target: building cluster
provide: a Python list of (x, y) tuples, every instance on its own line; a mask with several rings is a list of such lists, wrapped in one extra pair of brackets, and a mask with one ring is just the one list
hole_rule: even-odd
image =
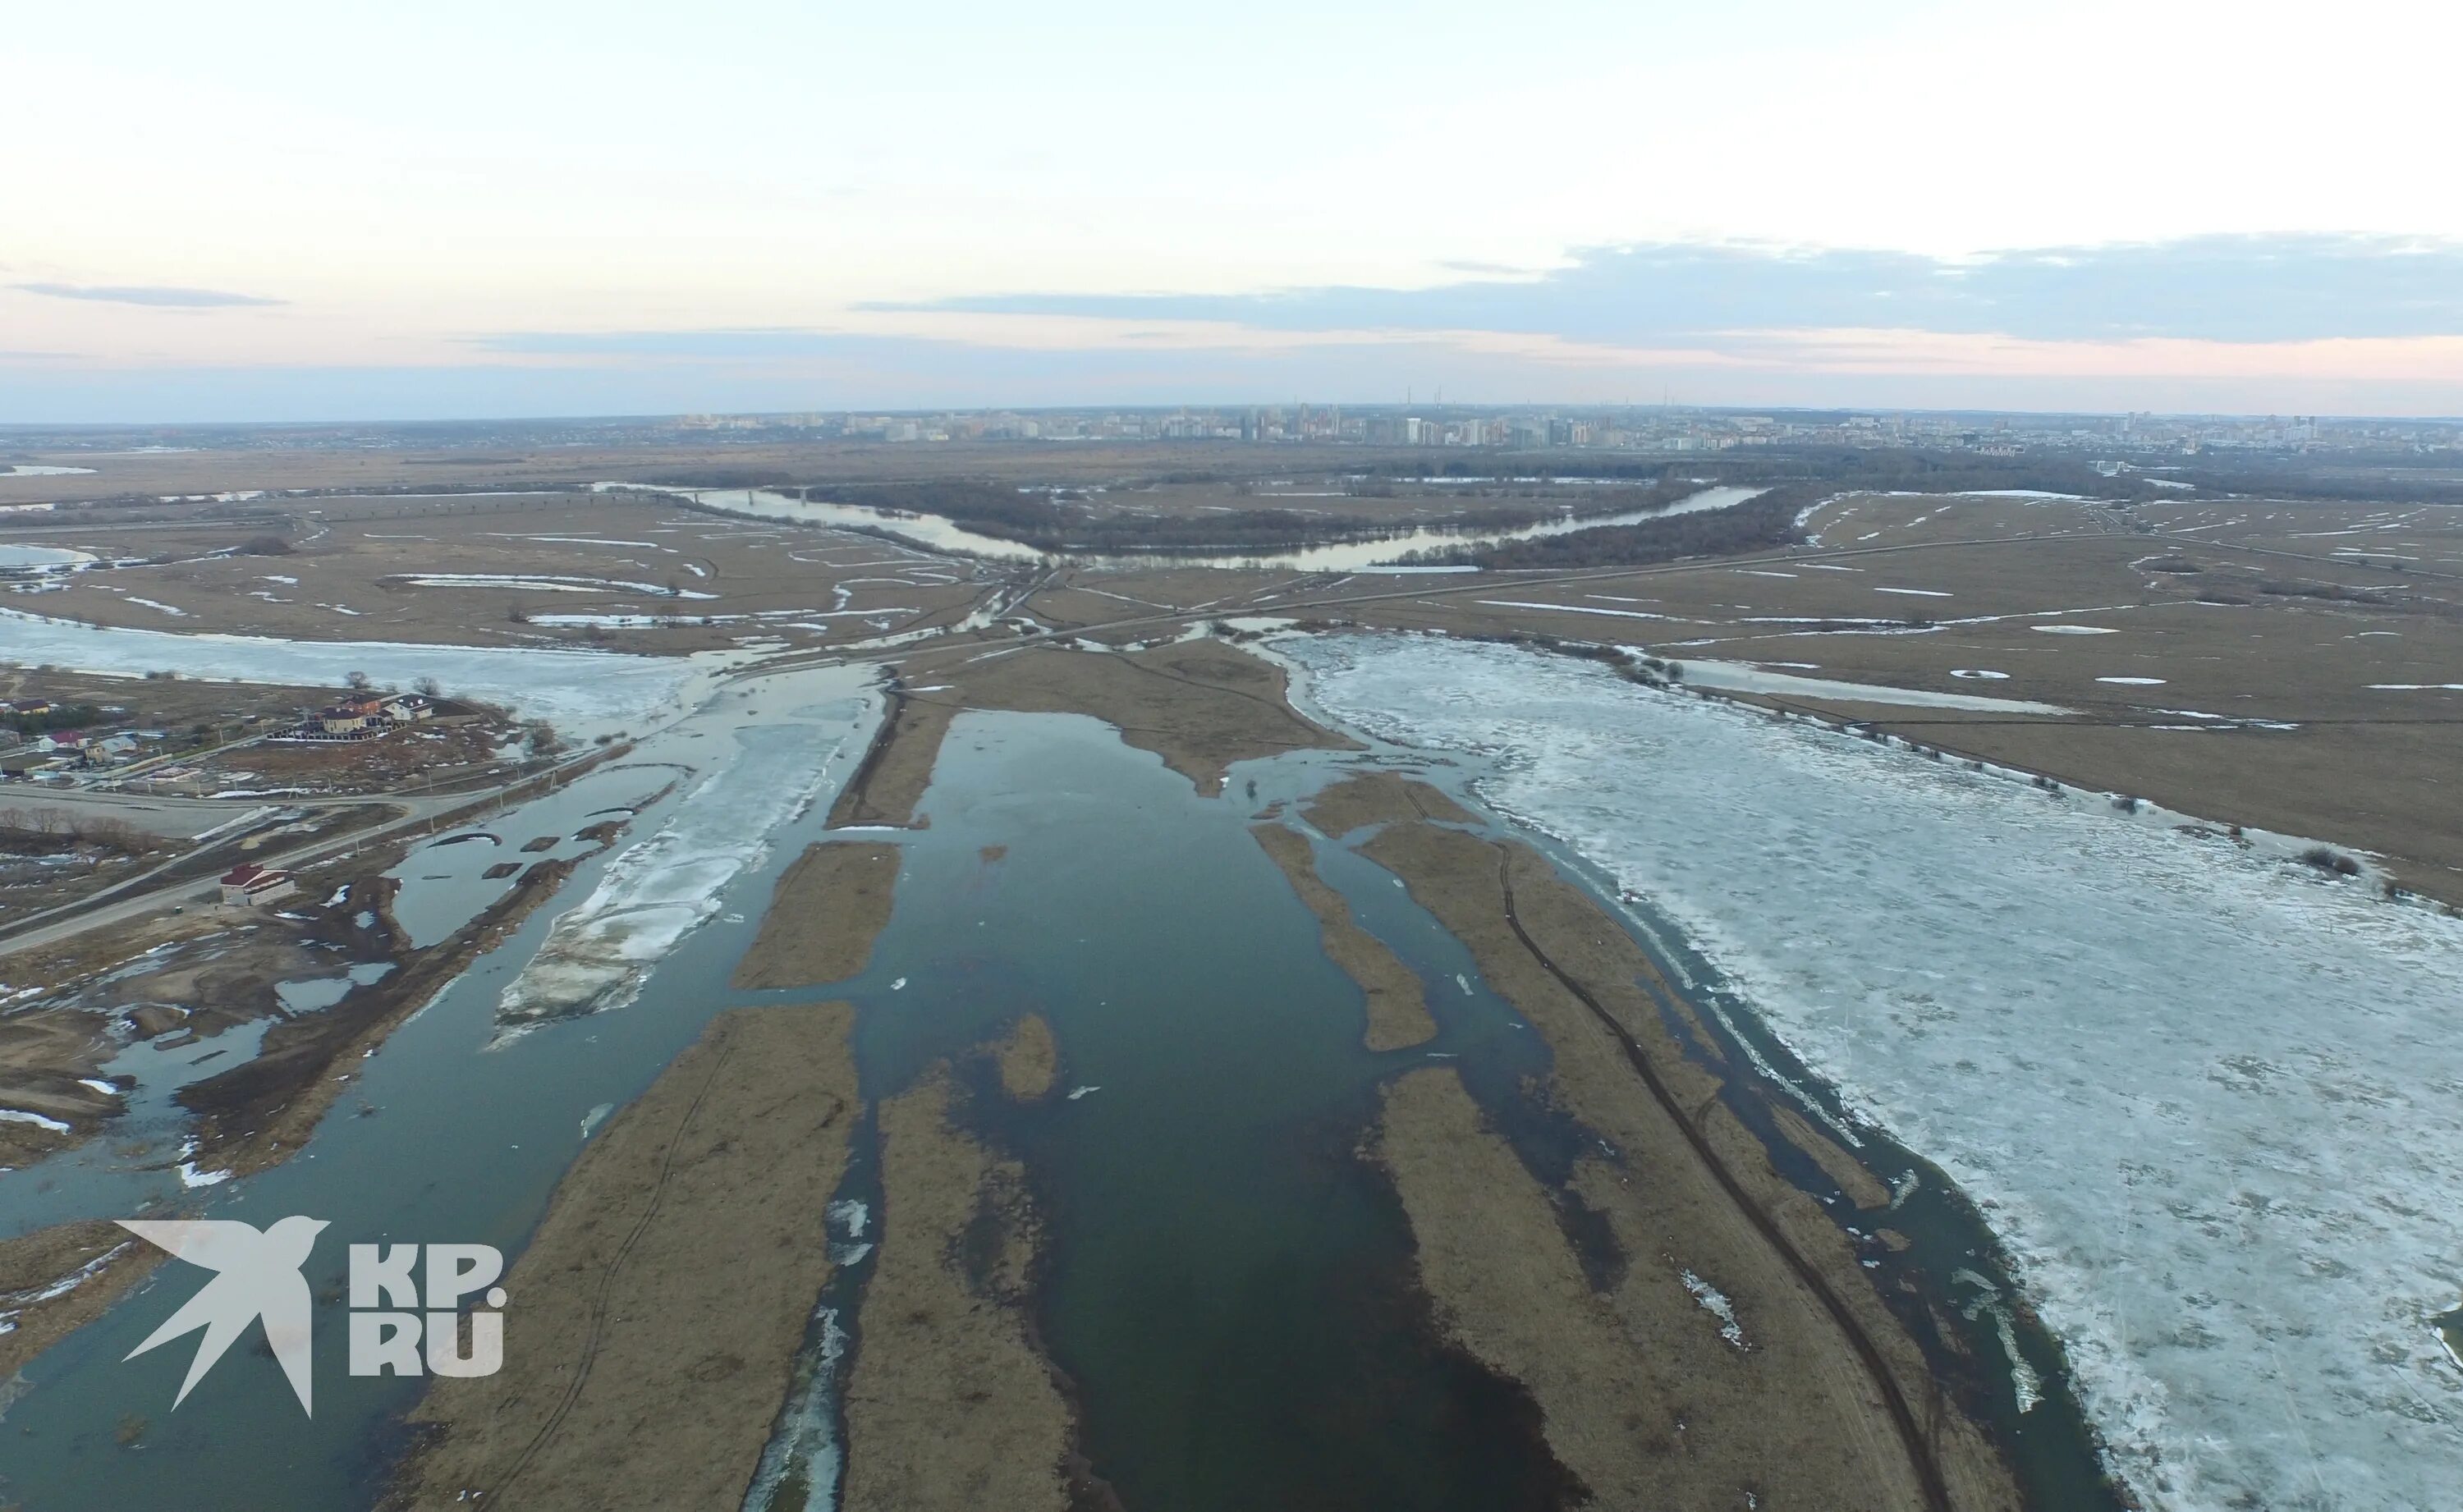
[(787, 432), (822, 437), (909, 443), (1016, 440), (1056, 442), (1222, 441), (1257, 443), (1302, 443), (1439, 448), (1591, 449), (1678, 455), (1774, 446), (1917, 447), (2003, 457), (2049, 453), (2198, 456), (2203, 453), (2353, 451), (2463, 452), (2463, 423), (2446, 421), (2342, 420), (2312, 417), (2205, 417), (2141, 414), (2080, 416), (1888, 411), (1748, 411), (1627, 405), (1595, 410), (1534, 407), (1489, 409), (1433, 404), (1396, 406), (1280, 406), (690, 417), (680, 423), (687, 429), (752, 434)]
[(291, 872), (263, 867), (253, 863), (243, 862), (218, 878), (221, 900), (226, 906), (258, 906), (291, 896), (297, 890)]
[(410, 724), (429, 720), (435, 713), (434, 703), (423, 695), (384, 693), (354, 696), (311, 713), (278, 738), (288, 740), (326, 742), (349, 742), (375, 739)]
[[(40, 730), (23, 738), (0, 735), (0, 778), (20, 780), (124, 767), (165, 747), (168, 732), (150, 729), (98, 729), (66, 727)], [(13, 720), (21, 729), (61, 712), (48, 700), (0, 701), (0, 720)], [(81, 711), (70, 709), (63, 717), (76, 719)]]

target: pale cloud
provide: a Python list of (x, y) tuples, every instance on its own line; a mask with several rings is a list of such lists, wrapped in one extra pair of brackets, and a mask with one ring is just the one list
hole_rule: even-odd
[(163, 286), (86, 286), (33, 281), (10, 286), (20, 292), (54, 298), (113, 304), (185, 310), (282, 305), (281, 300), (242, 293), (202, 289)]
[(1257, 1), (1235, 18), (1107, 0), (1022, 9), (965, 0), (927, 13), (775, 0), (432, 1), (412, 27), (382, 11), (299, 0), (132, 0), (119, 9), (28, 7), (10, 31), (16, 118), (76, 123), (11, 160), (7, 345), (74, 355), (92, 379), (53, 407), (133, 420), (214, 404), (454, 405), (712, 409), (739, 403), (1137, 402), (1428, 391), (1567, 400), (1681, 387), (1698, 402), (2201, 404), (2463, 411), (2441, 338), (2463, 335), (2463, 197), (2441, 192), (2463, 10), (2402, 0), (2347, 0), (2328, 25), (2288, 0), (2076, 0), (2060, 8), (1751, 0), (1716, 7), (1539, 0), (1506, 23), (1472, 0)]

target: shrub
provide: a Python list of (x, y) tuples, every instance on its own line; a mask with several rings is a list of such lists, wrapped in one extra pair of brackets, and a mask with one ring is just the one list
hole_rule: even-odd
[(2327, 874), (2344, 877), (2357, 876), (2361, 871), (2359, 863), (2351, 857), (2321, 845), (2312, 847), (2302, 852), (2299, 857), (2301, 862)]

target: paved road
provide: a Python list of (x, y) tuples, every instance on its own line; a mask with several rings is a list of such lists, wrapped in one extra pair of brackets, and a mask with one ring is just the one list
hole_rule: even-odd
[[(188, 858), (178, 855), (97, 896), (13, 922), (0, 940), (0, 956), (54, 942), (95, 928), (126, 921), (163, 909), (218, 901), (219, 891), (212, 877), (148, 886), (148, 881)], [(305, 806), (319, 808), (368, 807), (395, 810), (397, 816), (373, 827), (251, 857), (256, 864), (273, 868), (298, 868), (347, 851), (412, 832), (443, 812), (501, 799), (506, 792), (541, 775), (534, 773), (492, 788), (454, 794), (425, 794), (403, 797), (379, 792), (356, 798), (303, 800)], [(251, 805), (243, 800), (224, 800), (219, 806), (243, 811)]]

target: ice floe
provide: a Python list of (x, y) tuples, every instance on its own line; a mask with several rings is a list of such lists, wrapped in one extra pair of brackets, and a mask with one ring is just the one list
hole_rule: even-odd
[[(616, 853), (588, 897), (556, 918), (539, 950), (499, 995), (498, 1023), (517, 1029), (548, 1019), (618, 1008), (631, 1002), (649, 974), (687, 935), (720, 913), (728, 887), (765, 859), (773, 832), (805, 810), (837, 776), (837, 757), (869, 735), (869, 716), (849, 724), (839, 709), (817, 719), (793, 713), (755, 723), (730, 702), (698, 713), (668, 738), (686, 740), (698, 728), (708, 734), (691, 747), (706, 768), (655, 834)], [(759, 695), (821, 713), (816, 699), (867, 699), (871, 669), (854, 665), (786, 673), (759, 686)]]

